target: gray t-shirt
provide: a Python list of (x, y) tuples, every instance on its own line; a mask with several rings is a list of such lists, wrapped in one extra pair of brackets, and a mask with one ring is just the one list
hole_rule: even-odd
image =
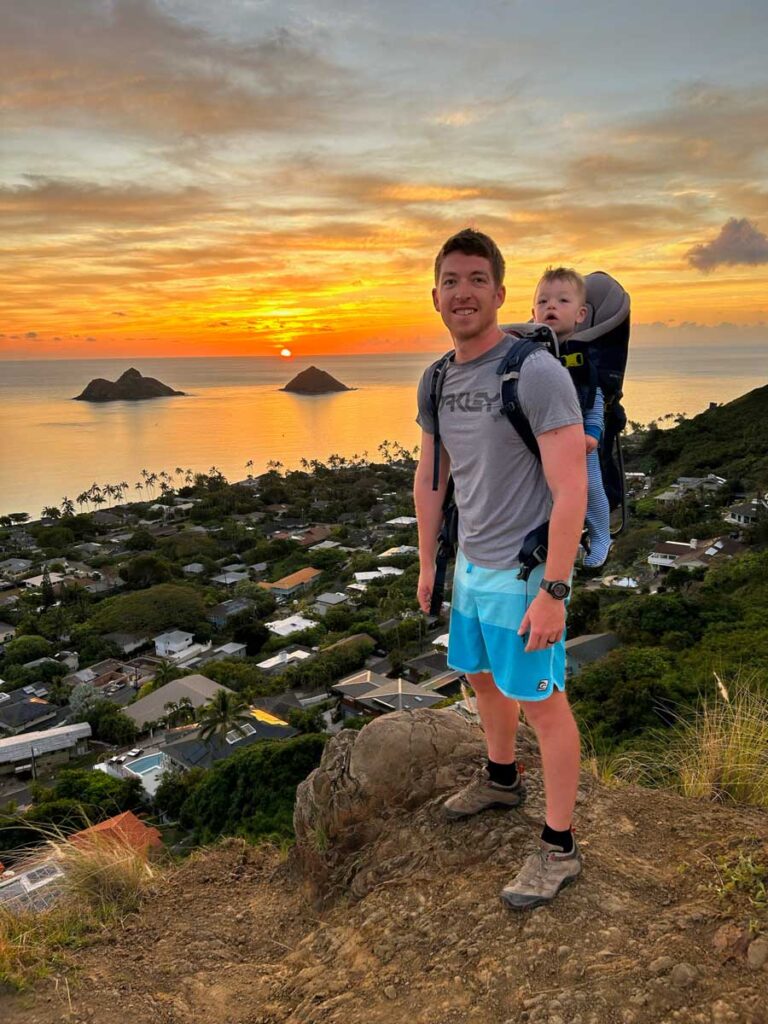
[[(497, 371), (499, 362), (514, 341), (506, 335), (496, 346), (474, 360), (459, 364), (451, 362), (444, 376), (439, 413), (441, 441), (449, 454), (459, 512), (459, 543), (468, 561), (483, 567), (501, 569), (518, 566), (518, 552), (527, 533), (550, 517), (552, 499), (539, 461), (531, 453), (507, 418), (501, 412), (501, 382)], [(531, 354), (522, 365), (517, 396), (535, 436), (566, 425), (583, 424), (583, 416), (570, 374), (552, 354), (544, 350)], [(418, 390), (418, 423), (426, 432), (435, 434), (429, 398), (433, 364), (423, 373)]]

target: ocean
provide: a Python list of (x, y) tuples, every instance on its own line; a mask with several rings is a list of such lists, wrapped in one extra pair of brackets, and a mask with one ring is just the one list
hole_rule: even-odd
[[(412, 449), (419, 441), (414, 392), (422, 371), (437, 353), (329, 356), (286, 360), (277, 357), (28, 361), (0, 361), (0, 514), (25, 511), (37, 518), (45, 505), (60, 504), (65, 495), (73, 499), (91, 485), (128, 481), (132, 489), (143, 471), (173, 473), (177, 467), (203, 472), (215, 465), (230, 481), (246, 477), (250, 459), (257, 475), (271, 459), (296, 469), (302, 459), (327, 459), (328, 454), (377, 456), (378, 446), (386, 439)], [(625, 405), (629, 418), (644, 423), (670, 413), (697, 414), (713, 402), (724, 403), (767, 382), (764, 345), (696, 348), (633, 347), (625, 385)], [(130, 365), (188, 394), (184, 397), (100, 405), (71, 401), (94, 376), (115, 379)], [(317, 365), (356, 391), (314, 397), (300, 396), (278, 390), (308, 365)]]

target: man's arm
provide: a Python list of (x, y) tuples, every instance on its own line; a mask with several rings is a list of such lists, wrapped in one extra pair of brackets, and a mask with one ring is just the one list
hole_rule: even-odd
[(429, 611), (434, 583), (437, 542), (442, 520), (442, 506), (450, 470), (450, 462), (445, 448), (441, 445), (440, 469), (438, 491), (432, 491), (434, 456), (434, 436), (423, 429), (420, 456), (414, 479), (414, 501), (418, 523), (420, 572), (417, 594), (420, 606), (425, 613)]
[[(584, 449), (584, 431), (581, 423), (548, 431), (537, 436), (543, 471), (553, 499), (549, 528), (548, 553), (544, 577), (549, 580), (567, 580), (571, 575), (584, 523), (587, 498), (587, 476)], [(531, 604), (520, 628), (520, 635), (529, 633), (526, 651), (544, 649), (550, 643), (561, 638), (565, 624), (565, 603), (540, 590)]]

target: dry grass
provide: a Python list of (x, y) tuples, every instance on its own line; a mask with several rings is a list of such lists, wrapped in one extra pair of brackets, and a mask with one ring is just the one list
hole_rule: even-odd
[(0, 906), (0, 984), (18, 989), (67, 965), (68, 953), (92, 940), (94, 935), (137, 910), (158, 869), (127, 841), (119, 838), (75, 844), (61, 835), (53, 839), (48, 835), (46, 843), (34, 850), (35, 859), (51, 858), (62, 869), (63, 877), (54, 884), (60, 885), (60, 895), (49, 909), (38, 911)]
[(676, 725), (659, 736), (658, 750), (624, 755), (615, 760), (614, 771), (621, 778), (646, 785), (670, 787), (689, 797), (731, 802), (768, 808), (768, 694), (760, 690), (751, 679), (738, 679), (729, 687), (715, 674), (717, 688), (714, 696), (701, 699), (692, 717), (680, 717)]

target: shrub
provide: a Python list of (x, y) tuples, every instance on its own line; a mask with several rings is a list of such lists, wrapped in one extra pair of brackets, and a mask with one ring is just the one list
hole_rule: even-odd
[(183, 826), (194, 829), (199, 842), (210, 842), (223, 835), (238, 835), (253, 839), (268, 837), (291, 838), (294, 832), (292, 824), (296, 787), (318, 765), (327, 736), (305, 735), (291, 739), (259, 742), (216, 764), (208, 771), (181, 808), (180, 821)]

